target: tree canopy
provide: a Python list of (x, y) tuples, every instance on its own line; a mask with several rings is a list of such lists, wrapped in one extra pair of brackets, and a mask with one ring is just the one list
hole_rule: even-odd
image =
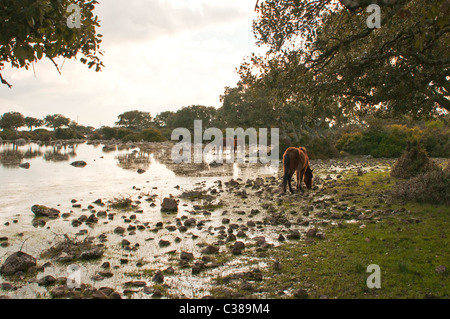
[(24, 120), (24, 116), (21, 113), (17, 112), (7, 112), (9, 113), (4, 113), (0, 118), (0, 128), (8, 130), (12, 130), (17, 131), (18, 128), (23, 126), (25, 124)]
[[(449, 92), (450, 58), (448, 47), (450, 43), (450, 0), (425, 1), (413, 0), (386, 1), (344, 0), (339, 1), (327, 0), (283, 1), (267, 0), (258, 3), (259, 16), (254, 22), (254, 31), (258, 44), (267, 46), (269, 50), (266, 56), (253, 55), (241, 67), (241, 84), (244, 88), (263, 87), (272, 91), (272, 96), (278, 105), (286, 105), (302, 101), (309, 104), (319, 100), (322, 105), (335, 107), (336, 102), (342, 112), (354, 116), (377, 114), (381, 116), (395, 116), (405, 114), (420, 118), (429, 116), (439, 111), (450, 112)], [(380, 28), (368, 28), (366, 20), (369, 15), (365, 10), (369, 2), (378, 4), (382, 7)]]
[(141, 130), (145, 128), (148, 128), (152, 126), (152, 118), (150, 113), (136, 110), (128, 111), (123, 113), (118, 116), (118, 120), (116, 123), (117, 126), (126, 128), (134, 130)]
[[(59, 67), (54, 58), (59, 57), (70, 59), (79, 57), (79, 61), (91, 68), (95, 66), (95, 71), (100, 71), (104, 65), (100, 59), (102, 53), (100, 46), (102, 34), (96, 34), (96, 28), (100, 26), (98, 17), (92, 13), (98, 1), (86, 0), (42, 0), (38, 1), (32, 0), (1, 0), (0, 8), (0, 81), (9, 87), (13, 86), (7, 80), (2, 77), (2, 71), (7, 64), (14, 68), (24, 68), (28, 69), (31, 64), (40, 60), (45, 57), (52, 61), (59, 73)], [(68, 10), (71, 4), (79, 8), (80, 25), (72, 27), (68, 23), (74, 14), (78, 14), (77, 10), (73, 11)]]
[(70, 120), (70, 119), (60, 114), (55, 114), (53, 115), (47, 115), (44, 119), (46, 126), (51, 128), (56, 129), (60, 128), (64, 126), (68, 126), (71, 121)]

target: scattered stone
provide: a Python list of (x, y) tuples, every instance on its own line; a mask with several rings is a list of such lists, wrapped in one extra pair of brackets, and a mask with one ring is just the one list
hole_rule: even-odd
[(315, 227), (313, 228), (308, 229), (307, 233), (306, 231), (306, 236), (309, 237), (315, 237), (317, 233), (317, 229)]
[(27, 163), (23, 163), (19, 165), (20, 168), (29, 169), (30, 167), (30, 163), (26, 162)]
[(302, 299), (307, 299), (309, 297), (308, 292), (304, 289), (299, 289), (295, 291), (293, 295), (295, 297), (293, 298)]
[(98, 259), (99, 258), (103, 255), (103, 249), (99, 247), (95, 247), (91, 249), (89, 249), (84, 251), (79, 254), (79, 259), (86, 260)]
[(104, 299), (108, 299), (108, 296), (103, 292), (99, 290), (97, 290), (93, 292), (91, 296), (92, 296), (93, 299), (99, 299), (103, 300)]
[(126, 230), (125, 228), (118, 226), (120, 227), (116, 227), (114, 230), (114, 233), (117, 234), (123, 234)]
[(37, 282), (39, 286), (43, 286), (47, 287), (52, 285), (56, 283), (56, 279), (53, 276), (49, 275), (38, 280), (38, 282)]
[(189, 261), (193, 259), (194, 257), (195, 256), (191, 253), (186, 252), (182, 251), (180, 255), (180, 259), (183, 260)]
[(178, 211), (178, 204), (176, 200), (172, 198), (165, 198), (164, 197), (163, 202), (161, 205), (161, 211), (168, 212), (173, 212)]
[(88, 164), (84, 161), (75, 161), (70, 164), (71, 165), (75, 167), (82, 168), (86, 166)]
[(60, 211), (56, 209), (47, 207), (42, 205), (34, 205), (31, 207), (31, 211), (35, 214), (36, 217), (46, 217), (51, 218), (58, 217), (60, 213)]
[(292, 240), (298, 240), (302, 237), (301, 236), (298, 230), (290, 230), (288, 236), (287, 234), (287, 239)]
[(161, 271), (157, 271), (152, 280), (154, 282), (160, 284), (164, 282), (164, 276), (162, 272)]
[(36, 258), (21, 251), (17, 251), (9, 256), (5, 261), (0, 269), (0, 273), (6, 275), (12, 275), (20, 271), (24, 272), (26, 273), (30, 267), (36, 266)]
[(163, 240), (161, 239), (158, 244), (160, 248), (161, 247), (166, 247), (170, 245), (170, 242), (166, 240)]
[(215, 247), (215, 246), (210, 245), (208, 246), (202, 250), (201, 251), (202, 254), (217, 254), (219, 251), (219, 247)]
[(442, 265), (438, 266), (435, 270), (438, 274), (442, 274), (446, 273), (446, 267), (445, 265)]

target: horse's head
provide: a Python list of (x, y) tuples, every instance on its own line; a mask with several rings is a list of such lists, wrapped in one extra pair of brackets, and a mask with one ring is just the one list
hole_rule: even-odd
[(313, 172), (313, 168), (312, 170), (309, 166), (309, 164), (305, 172), (304, 177), (304, 181), (308, 189), (310, 189), (312, 188)]

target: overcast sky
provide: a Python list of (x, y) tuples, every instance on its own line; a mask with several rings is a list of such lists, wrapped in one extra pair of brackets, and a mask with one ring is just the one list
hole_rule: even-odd
[[(219, 97), (224, 91), (224, 86), (235, 86), (238, 80), (236, 69), (246, 57), (257, 50), (251, 27), (256, 14), (254, 10), (255, 0), (100, 0), (95, 11), (101, 21), (101, 28), (97, 31), (103, 35), (102, 49), (106, 52), (102, 58), (106, 68), (97, 73), (78, 61), (65, 60), (60, 76), (50, 61), (43, 59), (28, 70), (6, 68), (1, 74), (14, 86), (11, 90), (4, 85), (0, 86), (0, 114), (11, 111), (18, 111), (25, 115), (40, 118), (48, 114), (60, 113), (82, 124), (97, 127), (104, 125), (113, 126), (118, 115), (126, 111), (136, 109), (150, 112), (153, 116), (160, 112), (168, 110), (174, 111), (184, 106), (195, 104), (220, 107)], [(60, 66), (63, 61), (58, 59)]]

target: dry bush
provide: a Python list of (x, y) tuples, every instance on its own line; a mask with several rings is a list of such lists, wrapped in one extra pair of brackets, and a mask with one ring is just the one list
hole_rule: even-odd
[(430, 170), (406, 181), (399, 181), (394, 188), (392, 192), (392, 198), (410, 201), (435, 204), (450, 204), (450, 162), (448, 162), (445, 169), (439, 168)]
[(406, 179), (420, 175), (430, 171), (439, 170), (438, 165), (429, 159), (428, 155), (424, 147), (417, 141), (408, 142), (406, 149), (403, 153), (401, 157), (396, 162), (391, 170), (391, 176)]

